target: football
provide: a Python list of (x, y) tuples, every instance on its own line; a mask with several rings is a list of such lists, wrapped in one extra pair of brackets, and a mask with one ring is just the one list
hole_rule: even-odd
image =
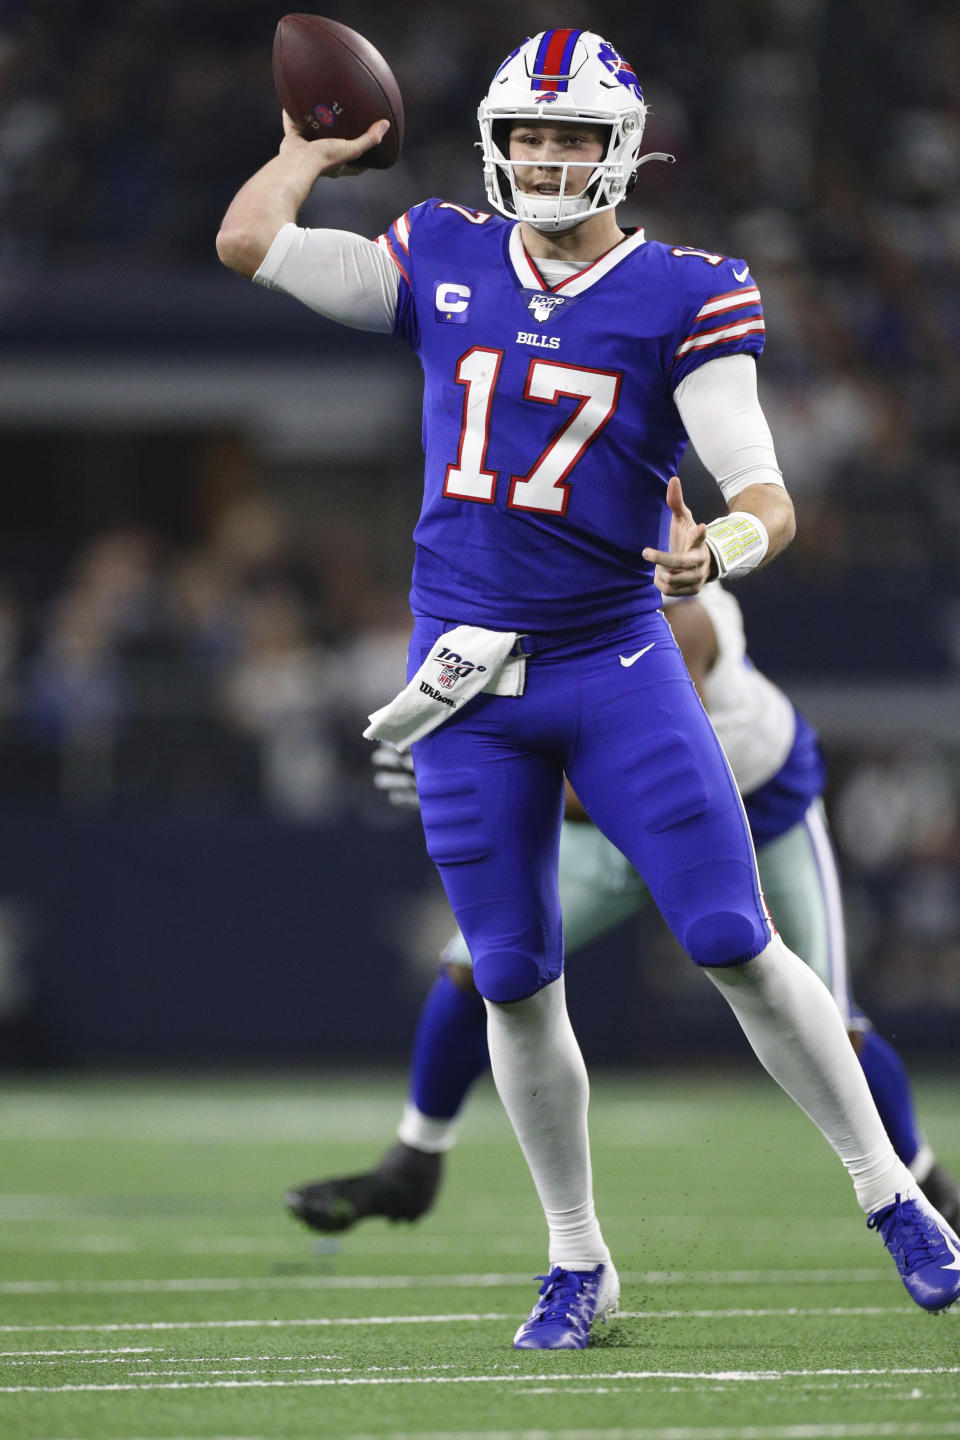
[(361, 166), (382, 169), (392, 166), (399, 157), (403, 139), (404, 115), (401, 93), (391, 69), (376, 48), (360, 34), (345, 25), (317, 15), (297, 13), (284, 16), (277, 25), (273, 48), (273, 79), (281, 104), (305, 138), (358, 138), (376, 119), (387, 118), (391, 125), (381, 143), (362, 156)]

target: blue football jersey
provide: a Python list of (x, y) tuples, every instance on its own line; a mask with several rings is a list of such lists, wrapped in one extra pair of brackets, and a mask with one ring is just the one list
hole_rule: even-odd
[(424, 370), (423, 442), (426, 458), (423, 507), (418, 522), (411, 602), (415, 614), (535, 634), (598, 628), (659, 607), (660, 601), (643, 548), (667, 548), (670, 518), (664, 494), (688, 441), (672, 392), (689, 372), (718, 355), (761, 352), (765, 335), (760, 296), (744, 262), (693, 249), (649, 242), (637, 231), (583, 271), (550, 288), (526, 252), (517, 223), (434, 199), (409, 210), (380, 239), (401, 273), (395, 332), (414, 348)]

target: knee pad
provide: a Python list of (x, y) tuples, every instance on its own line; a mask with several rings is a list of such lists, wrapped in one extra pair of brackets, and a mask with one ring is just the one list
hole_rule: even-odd
[(684, 947), (697, 965), (706, 967), (731, 965), (744, 962), (761, 953), (770, 942), (772, 932), (765, 924), (761, 925), (757, 916), (734, 910), (717, 910), (701, 916), (690, 925), (683, 938)]
[(558, 978), (562, 971), (562, 961), (550, 966), (541, 958), (517, 949), (493, 949), (475, 958), (473, 975), (476, 986), (483, 998), (495, 1003), (510, 1003), (528, 998)]
[(662, 911), (677, 939), (696, 964), (709, 967), (736, 964), (755, 957), (770, 943), (773, 933), (764, 906), (751, 856), (722, 856), (676, 869), (665, 882), (659, 899)]

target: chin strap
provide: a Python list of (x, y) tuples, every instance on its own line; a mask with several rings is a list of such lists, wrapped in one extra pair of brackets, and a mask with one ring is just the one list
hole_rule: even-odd
[(537, 196), (515, 192), (513, 197), (517, 218), (537, 228), (560, 230), (569, 228), (586, 217), (589, 212), (589, 199), (584, 195), (565, 198), (548, 196)]
[(627, 185), (625, 195), (631, 195), (637, 183), (637, 171), (640, 166), (650, 161), (662, 161), (671, 164), (676, 163), (676, 157), (671, 154), (660, 152), (650, 152), (638, 158), (636, 162), (636, 167)]
[(672, 164), (676, 162), (676, 157), (672, 154), (661, 152), (650, 152), (638, 158), (635, 164), (637, 169), (644, 164), (650, 161), (661, 161)]

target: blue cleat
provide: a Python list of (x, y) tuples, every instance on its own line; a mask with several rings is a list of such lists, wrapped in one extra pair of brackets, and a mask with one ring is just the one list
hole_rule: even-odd
[(536, 1277), (542, 1281), (539, 1300), (514, 1337), (514, 1349), (585, 1349), (589, 1342), (591, 1325), (595, 1321), (605, 1321), (616, 1312), (619, 1301), (619, 1280), (614, 1266), (609, 1261), (589, 1271), (568, 1271), (555, 1266), (548, 1275)]
[(868, 1228), (877, 1230), (894, 1259), (906, 1289), (916, 1303), (929, 1312), (943, 1311), (960, 1298), (960, 1239), (937, 1211), (923, 1198), (902, 1200), (898, 1194), (893, 1204), (872, 1213), (867, 1220)]

